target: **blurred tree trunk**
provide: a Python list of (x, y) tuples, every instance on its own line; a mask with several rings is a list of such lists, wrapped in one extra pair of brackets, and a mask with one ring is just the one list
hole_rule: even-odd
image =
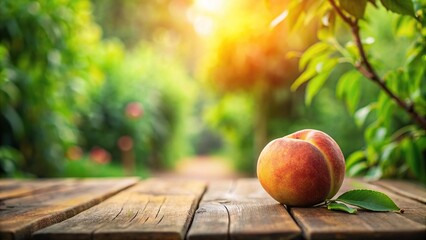
[(268, 137), (268, 124), (270, 116), (269, 115), (269, 111), (272, 98), (270, 90), (264, 84), (260, 84), (260, 85), (255, 91), (255, 97), (256, 101), (255, 108), (254, 114), (255, 112), (254, 135), (254, 154), (255, 152), (254, 161), (255, 159), (254, 167), (254, 171), (257, 163), (258, 156), (262, 150), (268, 142), (269, 138)]

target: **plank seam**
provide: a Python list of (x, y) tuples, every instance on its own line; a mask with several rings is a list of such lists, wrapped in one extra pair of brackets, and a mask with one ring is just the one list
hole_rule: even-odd
[(231, 239), (231, 223), (230, 212), (228, 208), (225, 203), (220, 203), (225, 209), (227, 213), (228, 220), (227, 231), (227, 239)]
[(304, 226), (302, 222), (299, 222), (297, 218), (294, 215), (293, 211), (291, 211), (291, 208), (287, 207), (288, 206), (282, 204), (282, 205), (286, 210), (288, 212), (292, 219), (297, 225), (301, 231), (303, 239), (307, 239), (309, 240), (311, 239), (305, 231), (306, 230), (302, 227)]
[(196, 198), (192, 201), (195, 201), (196, 206), (193, 213), (190, 217), (191, 218), (187, 227), (185, 230), (184, 237), (184, 239), (188, 239), (188, 233), (191, 228), (193, 224), (194, 218), (195, 220), (195, 215), (200, 206), (200, 203), (204, 200), (202, 200), (207, 191), (208, 187), (208, 186), (206, 183), (202, 193), (197, 197), (199, 198)]

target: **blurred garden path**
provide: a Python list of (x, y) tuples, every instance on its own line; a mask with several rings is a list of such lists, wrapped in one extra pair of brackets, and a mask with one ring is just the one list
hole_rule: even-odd
[(209, 180), (230, 179), (234, 179), (245, 176), (239, 173), (234, 170), (229, 162), (229, 160), (218, 157), (210, 156), (195, 156), (197, 157), (186, 158), (179, 162), (174, 171), (158, 172), (154, 172), (151, 177), (166, 178), (179, 178), (192, 179)]

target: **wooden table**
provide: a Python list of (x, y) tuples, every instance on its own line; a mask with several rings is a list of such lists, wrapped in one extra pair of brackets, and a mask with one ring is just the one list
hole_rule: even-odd
[(426, 189), (422, 186), (405, 181), (385, 180), (369, 183), (354, 179), (346, 179), (340, 192), (356, 188), (375, 189), (386, 193), (401, 207), (406, 210), (402, 213), (381, 213), (360, 211), (355, 215), (338, 212), (333, 212), (321, 207), (313, 208), (287, 208), (271, 199), (263, 190), (256, 179), (244, 179), (204, 182), (195, 180), (171, 179), (155, 179), (141, 180), (134, 178), (120, 179), (92, 179), (0, 180), (0, 239), (126, 239), (290, 239), (426, 239)]

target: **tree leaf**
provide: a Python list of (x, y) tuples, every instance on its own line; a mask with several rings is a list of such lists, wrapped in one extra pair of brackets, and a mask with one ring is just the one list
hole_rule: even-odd
[(336, 90), (336, 94), (338, 98), (343, 99), (343, 97), (345, 101), (348, 109), (350, 113), (354, 113), (359, 102), (361, 94), (361, 82), (362, 75), (356, 70), (351, 70), (341, 76), (337, 84)]
[(321, 55), (323, 56), (318, 56), (313, 59), (312, 60), (308, 65), (308, 66), (304, 72), (296, 79), (290, 87), (291, 91), (294, 91), (304, 83), (322, 72), (326, 71), (327, 69), (331, 69), (335, 66), (337, 59), (331, 59), (326, 55)]
[(348, 176), (352, 177), (361, 175), (361, 173), (364, 173), (368, 168), (368, 166), (366, 162), (365, 161), (361, 161), (354, 164), (349, 168), (348, 167), (347, 172)]
[(324, 84), (328, 77), (330, 73), (331, 72), (325, 72), (316, 76), (310, 80), (308, 85), (306, 89), (305, 103), (309, 106), (311, 103), (314, 96), (318, 93), (320, 89)]
[(392, 120), (394, 119), (393, 114), (394, 114), (394, 110), (396, 106), (395, 102), (386, 94), (382, 91), (379, 96), (379, 98), (377, 102), (377, 118), (382, 122), (384, 127), (390, 128), (392, 124)]
[(369, 181), (375, 181), (381, 178), (383, 174), (383, 170), (382, 170), (381, 166), (377, 166), (373, 167), (370, 167), (366, 174), (365, 174), (364, 178)]
[(292, 90), (290, 91), (295, 91), (298, 87), (313, 77), (317, 74), (315, 67), (310, 67), (301, 74), (293, 83), (290, 88)]
[(410, 0), (381, 0), (382, 5), (388, 10), (398, 14), (409, 15), (415, 17), (414, 6), (412, 1)]
[(357, 209), (347, 206), (346, 204), (334, 202), (330, 202), (327, 207), (329, 210), (340, 211), (346, 212), (352, 214), (353, 214), (357, 213)]
[(396, 149), (398, 148), (398, 144), (394, 142), (391, 142), (383, 147), (381, 151), (380, 158), (380, 164), (383, 169), (386, 169), (391, 162), (393, 162), (390, 160), (394, 157), (392, 155), (394, 154)]
[(362, 127), (364, 124), (369, 114), (373, 108), (373, 105), (371, 104), (368, 105), (360, 109), (355, 112), (355, 122), (358, 127)]
[(313, 98), (318, 92), (324, 84), (327, 79), (338, 62), (338, 60), (336, 59), (330, 59), (330, 60), (323, 64), (319, 67), (317, 67), (317, 72), (319, 72), (319, 74), (310, 80), (306, 90), (306, 96), (305, 100), (307, 105), (311, 105), (310, 104)]
[(289, 9), (288, 14), (286, 17), (286, 18), (288, 22), (289, 30), (292, 31), (295, 29), (298, 29), (297, 26), (304, 21), (304, 14), (302, 14), (304, 6), (304, 4), (302, 3), (300, 3), (293, 6)]
[(336, 94), (338, 98), (343, 99), (343, 97), (346, 93), (348, 89), (347, 87), (350, 83), (352, 79), (357, 78), (359, 77), (360, 73), (356, 70), (350, 70), (341, 76), (337, 84), (336, 89)]
[(318, 42), (307, 49), (303, 54), (299, 62), (299, 70), (303, 70), (306, 66), (309, 61), (326, 51), (330, 49), (330, 46), (326, 43), (322, 42)]
[(352, 190), (344, 193), (335, 200), (338, 201), (353, 205), (362, 208), (373, 211), (385, 212), (390, 211), (400, 211), (400, 208), (394, 203), (392, 199), (385, 194), (384, 193), (372, 190), (360, 189)]
[(365, 152), (363, 150), (359, 150), (354, 152), (346, 159), (346, 166), (347, 170), (348, 170), (357, 163), (362, 161), (366, 159)]
[(363, 17), (365, 12), (367, 1), (368, 0), (356, 0), (358, 1), (350, 0), (339, 0), (340, 4), (340, 7), (347, 12), (358, 19), (364, 18)]
[(421, 176), (425, 174), (425, 172), (424, 159), (421, 153), (421, 151), (418, 147), (416, 141), (410, 138), (404, 138), (401, 142), (401, 147), (402, 149), (405, 162), (416, 177), (420, 179), (425, 177)]

